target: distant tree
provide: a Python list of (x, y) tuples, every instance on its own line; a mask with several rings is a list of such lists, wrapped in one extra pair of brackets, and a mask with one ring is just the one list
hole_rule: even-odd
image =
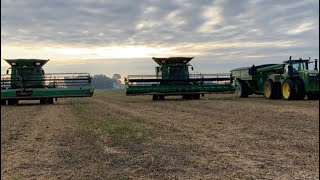
[(116, 83), (117, 83), (117, 81), (106, 76), (107, 75), (100, 74), (98, 75), (94, 75), (92, 78), (92, 84), (94, 88), (99, 89), (113, 89), (113, 84)]
[(121, 79), (121, 75), (119, 74), (113, 74), (112, 80), (113, 79), (117, 80)]

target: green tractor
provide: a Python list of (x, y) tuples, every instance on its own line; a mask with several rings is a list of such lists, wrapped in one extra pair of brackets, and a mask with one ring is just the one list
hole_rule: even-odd
[(152, 100), (164, 100), (166, 96), (182, 96), (183, 99), (200, 99), (200, 96), (205, 94), (214, 93), (229, 92), (234, 91), (233, 87), (230, 83), (230, 74), (208, 74), (192, 73), (193, 67), (189, 63), (194, 57), (179, 57), (159, 58), (153, 57), (152, 59), (159, 65), (155, 69), (155, 75), (128, 75), (128, 78), (125, 79), (126, 89), (126, 95), (130, 96), (137, 95), (152, 95)]
[(231, 71), (232, 80), (236, 90), (235, 91), (236, 96), (241, 97), (247, 97), (253, 94), (262, 95), (266, 98), (271, 99), (300, 100), (304, 99), (306, 95), (309, 100), (319, 99), (319, 72), (317, 66), (317, 59), (314, 60), (315, 65), (314, 70), (309, 70), (309, 64), (312, 63), (310, 59), (304, 59), (292, 60), (290, 55), (289, 60), (285, 61), (281, 64), (266, 64), (262, 65), (243, 68), (238, 68)]
[(12, 66), (7, 70), (6, 74), (1, 74), (1, 105), (16, 105), (21, 100), (40, 100), (40, 104), (53, 104), (55, 98), (56, 102), (58, 98), (77, 97), (92, 97), (94, 88), (91, 85), (91, 76), (87, 73), (54, 73), (46, 74), (42, 67), (50, 60), (36, 59), (6, 59), (4, 60)]

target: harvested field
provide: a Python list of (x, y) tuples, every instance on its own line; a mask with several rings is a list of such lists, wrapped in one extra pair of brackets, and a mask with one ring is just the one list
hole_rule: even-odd
[(151, 96), (126, 97), (123, 92), (105, 91), (107, 92), (96, 92), (92, 98), (60, 99), (55, 105), (40, 105), (35, 100), (16, 106), (1, 106), (1, 178), (6, 179), (58, 179), (191, 179), (319, 179), (319, 101), (294, 101), (268, 100), (261, 97), (252, 97), (245, 99), (239, 99), (227, 94), (209, 95), (200, 100), (182, 100), (173, 98), (165, 101), (151, 101)]

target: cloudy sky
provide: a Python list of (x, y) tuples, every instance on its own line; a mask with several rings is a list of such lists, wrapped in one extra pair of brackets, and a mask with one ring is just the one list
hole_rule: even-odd
[[(256, 64), (283, 62), (291, 55), (295, 58), (319, 58), (319, 0), (313, 0), (53, 0), (1, 0), (1, 58), (34, 58), (51, 59), (48, 64), (44, 67), (47, 72), (88, 72), (92, 74), (106, 74), (110, 76), (114, 73), (126, 74), (153, 74), (156, 63), (152, 61), (151, 57), (156, 56), (166, 57), (171, 56), (196, 56), (192, 62), (196, 71), (205, 73), (226, 72), (234, 68)], [(1, 59), (1, 73), (9, 66)]]

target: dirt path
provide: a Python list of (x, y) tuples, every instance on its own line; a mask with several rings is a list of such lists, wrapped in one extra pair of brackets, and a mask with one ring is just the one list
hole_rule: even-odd
[(211, 95), (204, 99), (197, 101), (184, 101), (171, 99), (163, 102), (151, 101), (149, 97), (126, 97), (123, 93), (109, 92), (97, 92), (93, 98), (84, 98), (60, 100), (57, 104), (44, 106), (38, 105), (8, 106), (2, 106), (1, 117), (1, 176), (5, 179), (50, 179), (54, 178), (71, 179), (126, 179), (130, 178), (155, 179), (218, 179), (319, 179), (319, 135), (319, 106), (318, 101), (270, 101), (262, 98), (236, 99), (230, 95)]

